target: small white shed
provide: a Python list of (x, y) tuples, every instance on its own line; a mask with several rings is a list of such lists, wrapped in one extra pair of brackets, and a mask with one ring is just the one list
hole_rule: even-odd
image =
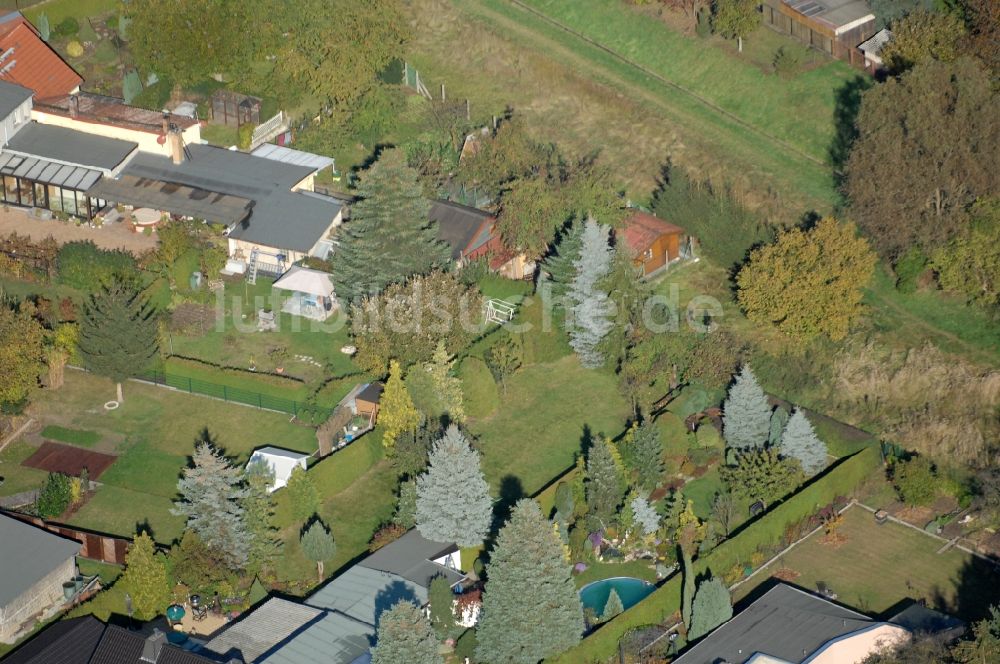
[(306, 471), (307, 461), (310, 455), (270, 446), (255, 449), (247, 466), (257, 461), (262, 461), (268, 465), (274, 475), (274, 482), (269, 491), (269, 493), (286, 486), (293, 470), (297, 466)]

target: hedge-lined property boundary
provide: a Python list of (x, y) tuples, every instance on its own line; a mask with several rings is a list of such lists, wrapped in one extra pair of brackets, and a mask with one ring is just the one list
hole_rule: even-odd
[[(781, 539), (787, 527), (813, 514), (839, 496), (849, 496), (857, 487), (881, 462), (878, 448), (868, 447), (836, 464), (823, 475), (705, 555), (694, 561), (695, 574), (700, 574), (709, 568), (718, 575), (736, 565), (748, 562), (755, 551), (763, 545), (769, 545)], [(619, 640), (631, 629), (663, 623), (671, 614), (680, 610), (682, 574), (678, 573), (671, 577), (646, 599), (605, 624), (589, 636), (580, 644), (559, 656), (545, 661), (560, 664), (578, 664), (582, 662), (604, 662), (617, 652)]]

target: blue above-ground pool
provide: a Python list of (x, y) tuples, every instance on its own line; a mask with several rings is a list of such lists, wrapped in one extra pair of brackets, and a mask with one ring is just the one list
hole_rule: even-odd
[(584, 608), (593, 610), (597, 616), (601, 616), (612, 589), (616, 591), (625, 609), (632, 607), (655, 590), (655, 585), (635, 577), (614, 577), (590, 583), (580, 589), (579, 593)]

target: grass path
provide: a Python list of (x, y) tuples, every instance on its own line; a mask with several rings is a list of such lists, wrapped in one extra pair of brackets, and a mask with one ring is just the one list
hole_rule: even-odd
[(685, 152), (710, 154), (727, 163), (728, 174), (741, 173), (764, 190), (768, 181), (780, 187), (783, 199), (792, 209), (812, 207), (827, 211), (836, 199), (829, 168), (819, 160), (749, 125), (741, 119), (683, 88), (667, 78), (592, 40), (522, 4), (507, 0), (469, 0), (460, 4), (461, 9), (525, 48), (540, 52), (579, 73), (584, 73), (652, 109), (681, 133)]

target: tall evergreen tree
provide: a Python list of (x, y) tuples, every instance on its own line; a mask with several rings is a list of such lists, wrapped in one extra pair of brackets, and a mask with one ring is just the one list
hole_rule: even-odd
[(717, 577), (713, 577), (699, 584), (693, 605), (690, 629), (687, 636), (688, 641), (693, 641), (708, 633), (731, 618), (733, 614), (731, 596), (723, 581)]
[(723, 431), (725, 440), (730, 447), (739, 449), (763, 447), (769, 439), (771, 408), (749, 365), (744, 365), (730, 389), (723, 407)]
[(460, 379), (454, 375), (454, 357), (449, 353), (442, 339), (436, 347), (430, 363), (426, 366), (439, 403), (443, 410), (453, 422), (461, 422), (465, 420), (462, 386)]
[(586, 498), (590, 513), (606, 524), (610, 523), (617, 513), (627, 488), (622, 460), (615, 445), (609, 438), (593, 443), (588, 453), (586, 465)]
[(774, 410), (771, 416), (769, 433), (768, 438), (768, 446), (775, 447), (780, 444), (782, 435), (789, 420), (789, 413), (783, 406), (777, 406)]
[(449, 263), (450, 249), (438, 240), (436, 225), (429, 220), (430, 204), (424, 194), (416, 171), (407, 165), (404, 153), (398, 149), (387, 149), (380, 154), (378, 160), (359, 177), (358, 192), (361, 200), (352, 206), (351, 220), (343, 226), (338, 236), (340, 244), (333, 272), (333, 280), (337, 296), (346, 301), (381, 292), (389, 284), (400, 282), (415, 274), (426, 274), (436, 267), (445, 267)]
[(651, 491), (659, 486), (664, 471), (663, 448), (659, 430), (651, 421), (646, 420), (635, 429), (629, 447), (629, 456), (636, 471), (639, 486), (646, 490)]
[(482, 617), (477, 633), (477, 659), (494, 664), (536, 664), (539, 660), (559, 654), (580, 641), (584, 625), (582, 605), (571, 575), (567, 551), (550, 523), (544, 518), (537, 503), (529, 499), (522, 499), (514, 506), (510, 520), (499, 532), (487, 569), (487, 580), (483, 594)]
[(612, 588), (609, 595), (600, 618), (602, 622), (605, 622), (624, 612), (624, 607), (621, 599), (616, 590)]
[(641, 496), (635, 496), (631, 502), (631, 508), (633, 515), (634, 523), (640, 527), (643, 534), (648, 537), (654, 534), (659, 529), (660, 523), (660, 517), (656, 510), (651, 506), (646, 498)]
[(111, 379), (117, 384), (117, 401), (123, 401), (122, 383), (147, 367), (158, 351), (158, 330), (154, 312), (147, 299), (131, 280), (121, 280), (105, 284), (99, 292), (92, 295), (85, 308), (81, 323), (78, 347), (84, 366), (94, 373)]
[(811, 476), (822, 470), (827, 464), (827, 446), (816, 434), (811, 424), (803, 411), (797, 408), (792, 414), (782, 434), (780, 444), (781, 453), (785, 456), (798, 459), (805, 473)]
[(704, 539), (706, 529), (704, 525), (693, 511), (693, 502), (688, 500), (684, 509), (678, 516), (677, 540), (681, 555), (682, 573), (682, 621), (690, 630), (692, 622), (693, 601), (695, 593), (696, 581), (696, 576), (693, 564), (693, 555), (699, 544)]
[(388, 610), (382, 613), (379, 619), (375, 646), (371, 649), (371, 664), (443, 664), (444, 660), (438, 649), (438, 642), (429, 622), (421, 610), (410, 601), (402, 600)]
[(492, 518), (492, 500), (489, 493), (489, 486), (481, 471), (479, 453), (471, 448), (467, 439), (456, 426), (452, 424), (431, 449), (428, 471), (417, 478), (416, 519), (418, 531), (427, 539), (442, 542), (453, 542), (463, 547), (480, 546), (488, 533)]
[(416, 525), (416, 505), (417, 495), (416, 480), (411, 479), (401, 482), (399, 487), (395, 510), (392, 519), (393, 523), (404, 528), (409, 529)]
[(145, 531), (134, 537), (133, 542), (126, 556), (126, 566), (120, 582), (132, 599), (132, 604), (137, 618), (141, 620), (150, 620), (161, 614), (170, 602), (170, 589), (167, 576), (166, 566), (161, 556), (156, 554), (154, 542)]
[(243, 502), (247, 526), (250, 536), (249, 564), (254, 571), (271, 568), (281, 552), (283, 542), (279, 535), (279, 530), (275, 524), (275, 501), (269, 490), (274, 481), (274, 474), (271, 468), (265, 461), (259, 459), (247, 466), (244, 472), (247, 492)]
[(579, 259), (583, 238), (584, 222), (574, 220), (561, 230), (549, 254), (541, 261), (544, 283), (548, 286), (554, 311), (562, 311), (566, 306), (568, 293), (576, 272), (575, 262)]
[(297, 465), (292, 470), (285, 489), (290, 499), (293, 518), (300, 523), (305, 521), (318, 512), (320, 504), (320, 498), (318, 490), (306, 470)]
[(173, 514), (187, 518), (187, 527), (197, 534), (203, 543), (218, 554), (232, 570), (244, 570), (249, 562), (252, 537), (246, 522), (246, 514), (243, 502), (248, 493), (243, 484), (243, 472), (233, 465), (209, 442), (197, 442), (192, 459), (192, 465), (184, 469), (182, 478), (178, 482), (178, 489), (181, 499), (174, 502)]
[(316, 519), (300, 536), (300, 545), (306, 558), (316, 563), (318, 578), (321, 583), (324, 576), (324, 563), (333, 558), (336, 552), (336, 547), (333, 535), (320, 520)]
[(420, 414), (416, 409), (403, 379), (400, 363), (393, 359), (389, 365), (389, 375), (381, 398), (379, 412), (379, 423), (383, 429), (383, 445), (391, 456), (397, 438), (404, 432), (416, 430), (422, 420)]
[(591, 219), (586, 222), (583, 232), (579, 258), (574, 262), (575, 274), (570, 286), (568, 299), (572, 306), (572, 320), (569, 326), (570, 344), (578, 355), (583, 366), (589, 368), (597, 368), (604, 364), (605, 358), (599, 346), (614, 325), (611, 319), (613, 306), (602, 282), (612, 268), (613, 250), (609, 243), (610, 229)]

